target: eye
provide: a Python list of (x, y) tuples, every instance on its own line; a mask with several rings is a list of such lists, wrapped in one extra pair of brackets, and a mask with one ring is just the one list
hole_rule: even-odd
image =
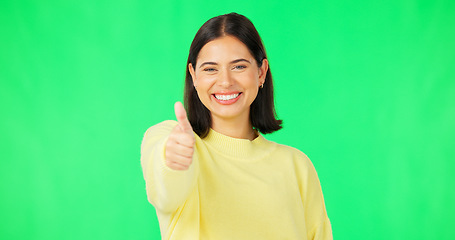
[(244, 65), (238, 65), (233, 67), (235, 68), (233, 69), (238, 70), (242, 70), (246, 68), (246, 66)]
[(211, 67), (203, 69), (203, 71), (209, 72), (213, 72), (217, 70), (214, 68), (209, 68)]

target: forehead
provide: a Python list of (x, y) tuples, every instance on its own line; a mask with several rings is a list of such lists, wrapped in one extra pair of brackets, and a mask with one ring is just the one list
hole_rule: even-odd
[(222, 63), (225, 62), (229, 62), (236, 59), (242, 58), (250, 60), (250, 63), (254, 59), (246, 45), (242, 42), (236, 38), (231, 36), (223, 36), (225, 37), (218, 38), (209, 42), (205, 45), (203, 47), (199, 53), (198, 58), (198, 63), (205, 61), (210, 61)]

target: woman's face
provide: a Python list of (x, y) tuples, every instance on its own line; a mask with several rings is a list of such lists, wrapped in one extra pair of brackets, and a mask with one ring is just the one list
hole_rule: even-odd
[(249, 51), (245, 44), (236, 38), (231, 36), (225, 36), (209, 42), (201, 49), (198, 56), (196, 65), (194, 70), (191, 62), (188, 67), (201, 102), (211, 111), (212, 119), (217, 118), (228, 120), (249, 119), (250, 106), (255, 99), (257, 95), (259, 87), (264, 83), (266, 74), (268, 69), (268, 61), (264, 59), (261, 67), (259, 68), (254, 58)]

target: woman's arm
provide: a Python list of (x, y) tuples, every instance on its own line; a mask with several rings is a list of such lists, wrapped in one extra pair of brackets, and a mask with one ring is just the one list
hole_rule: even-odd
[(326, 211), (323, 194), (318, 176), (313, 164), (308, 157), (304, 155), (306, 161), (304, 175), (300, 177), (302, 178), (301, 194), (305, 211), (305, 219), (307, 223), (308, 239), (317, 240), (333, 240), (331, 224)]
[(143, 139), (141, 147), (141, 161), (144, 178), (146, 182), (147, 195), (150, 203), (158, 210), (162, 212), (173, 212), (184, 203), (188, 196), (194, 188), (196, 184), (197, 172), (197, 160), (190, 164), (187, 170), (175, 170), (170, 168), (166, 163), (166, 143), (172, 131), (179, 124), (175, 121), (165, 121), (149, 128), (146, 132)]

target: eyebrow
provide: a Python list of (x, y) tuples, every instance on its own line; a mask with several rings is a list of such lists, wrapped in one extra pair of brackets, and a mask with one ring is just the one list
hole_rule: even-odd
[[(241, 58), (242, 59), (237, 59), (230, 62), (230, 64), (234, 64), (240, 62), (244, 62), (251, 63), (251, 62), (245, 59)], [(201, 64), (199, 68), (201, 68), (206, 65), (218, 65), (218, 63), (214, 62), (205, 62)]]

